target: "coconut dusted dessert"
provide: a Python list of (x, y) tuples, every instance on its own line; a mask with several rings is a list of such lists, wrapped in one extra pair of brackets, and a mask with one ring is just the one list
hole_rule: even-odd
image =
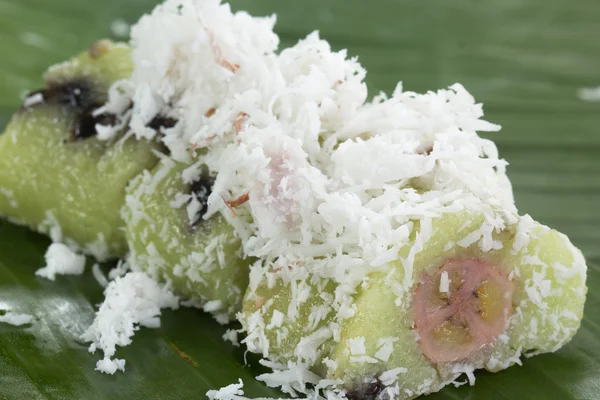
[(129, 262), (133, 268), (142, 270), (158, 281), (167, 281), (178, 294), (189, 300), (194, 300), (207, 311), (215, 314), (220, 322), (228, 322), (241, 307), (242, 297), (248, 283), (248, 268), (253, 259), (244, 259), (240, 241), (234, 234), (233, 228), (219, 213), (208, 219), (203, 218), (208, 208), (207, 201), (212, 191), (214, 179), (204, 167), (190, 182), (184, 182), (184, 170), (194, 167), (165, 158), (151, 173), (147, 171), (137, 177), (130, 185), (123, 212), (126, 235), (130, 249)]
[[(355, 399), (405, 399), (435, 391), (466, 374), (472, 384), (475, 369), (499, 370), (519, 362), (521, 356), (556, 350), (572, 338), (580, 323), (585, 297), (586, 261), (564, 236), (517, 213), (505, 165), (493, 143), (478, 134), (501, 128), (482, 119), (483, 109), (461, 85), (423, 94), (405, 92), (400, 84), (390, 97), (383, 94), (366, 103), (365, 70), (313, 33), (292, 47), (276, 52), (279, 40), (273, 31), (274, 18), (255, 18), (212, 0), (168, 0), (132, 27), (132, 76), (112, 84), (107, 103), (97, 113), (114, 116), (112, 124), (94, 123), (101, 145), (109, 147), (126, 131), (138, 152), (144, 141), (160, 139), (169, 152), (155, 169), (132, 180), (122, 212), (130, 253), (126, 261), (133, 271), (109, 284), (95, 322), (82, 337), (105, 354), (96, 369), (110, 374), (125, 368), (125, 361), (114, 359), (116, 346), (128, 345), (137, 326), (157, 327), (160, 308), (178, 306), (174, 291), (191, 305), (200, 305), (223, 321), (238, 311), (244, 343), (274, 371), (257, 378), (290, 394)], [(99, 182), (124, 196), (125, 184), (138, 173), (119, 179), (93, 176)], [(112, 198), (88, 205), (100, 212)], [(225, 393), (209, 393), (210, 398), (227, 398)], [(111, 202), (116, 210), (123, 200)], [(63, 227), (66, 237), (75, 235)]]
[(111, 141), (98, 140), (98, 130), (115, 124), (115, 115), (97, 110), (107, 101), (107, 92), (113, 83), (130, 75), (133, 67), (128, 46), (99, 40), (86, 52), (62, 64), (50, 68), (45, 75), (46, 88), (29, 94), (23, 106), (13, 117), (0, 139), (0, 214), (18, 223), (27, 225), (41, 232), (50, 234), (55, 241), (65, 241), (101, 259), (123, 256), (127, 250), (119, 211), (123, 203), (127, 183), (140, 172), (156, 164), (157, 159), (151, 152), (159, 146), (149, 141), (124, 140), (122, 132)]

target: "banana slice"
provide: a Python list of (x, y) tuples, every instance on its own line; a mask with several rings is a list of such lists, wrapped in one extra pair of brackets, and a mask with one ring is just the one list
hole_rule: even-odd
[(505, 328), (512, 313), (512, 298), (514, 291), (514, 285), (500, 267), (482, 259), (468, 258), (464, 259), (452, 259), (445, 262), (435, 274), (425, 276), (413, 295), (414, 319), (416, 329), (420, 337), (420, 344), (426, 357), (433, 363), (443, 363), (464, 360), (493, 343), (498, 336)]

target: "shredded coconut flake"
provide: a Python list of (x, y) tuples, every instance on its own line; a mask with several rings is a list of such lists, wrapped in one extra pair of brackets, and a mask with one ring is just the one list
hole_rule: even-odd
[(105, 291), (105, 300), (98, 311), (91, 327), (82, 335), (82, 339), (91, 343), (89, 350), (93, 353), (97, 349), (103, 350), (104, 358), (97, 363), (96, 369), (102, 373), (113, 374), (118, 370), (124, 371), (125, 360), (113, 359), (116, 351), (116, 346), (126, 346), (131, 343), (131, 339), (140, 326), (151, 328), (156, 328), (160, 326), (160, 309), (165, 308), (178, 309), (178, 298), (144, 274), (139, 272), (132, 272), (122, 277), (118, 277), (108, 285)]
[(229, 385), (218, 390), (211, 390), (207, 392), (207, 397), (212, 400), (238, 400), (242, 398), (245, 392), (242, 389), (244, 385), (242, 380), (240, 378), (238, 383)]
[(577, 97), (581, 100), (591, 102), (596, 102), (600, 101), (600, 87), (583, 87), (585, 88), (580, 88), (577, 92)]
[(16, 326), (20, 326), (32, 323), (34, 320), (34, 316), (27, 314), (20, 314), (9, 311), (0, 316), (0, 323), (4, 323)]
[(37, 93), (27, 97), (24, 101), (23, 106), (26, 108), (32, 107), (32, 106), (43, 103), (44, 102), (44, 98), (42, 93)]
[(77, 254), (67, 246), (61, 243), (52, 243), (49, 247), (45, 255), (46, 266), (36, 271), (36, 275), (54, 281), (57, 274), (58, 275), (81, 275), (84, 271), (86, 259), (84, 255)]
[(208, 399), (213, 400), (284, 400), (280, 398), (262, 398), (264, 397), (257, 398), (246, 398), (242, 389), (244, 385), (243, 381), (240, 378), (238, 382), (224, 387), (218, 390), (211, 390), (206, 393)]
[(102, 271), (99, 265), (95, 263), (92, 267), (92, 272), (94, 277), (100, 286), (104, 287), (104, 288), (108, 286), (109, 281), (108, 280)]
[(408, 372), (408, 368), (399, 367), (386, 371), (381, 374), (379, 378), (382, 383), (386, 386), (390, 386), (395, 383), (398, 378), (399, 374), (404, 374)]
[(395, 337), (387, 337), (378, 339), (377, 345), (378, 349), (374, 356), (378, 359), (382, 361), (387, 362), (394, 350), (394, 343), (398, 341), (399, 339)]
[(448, 272), (447, 271), (443, 271), (440, 278), (439, 288), (439, 292), (442, 293), (448, 293), (450, 288), (450, 280), (448, 276)]
[(350, 353), (353, 355), (362, 355), (366, 353), (365, 342), (365, 337), (363, 336), (359, 336), (361, 337), (357, 337), (349, 339), (349, 345)]
[(129, 25), (125, 20), (121, 19), (115, 19), (110, 25), (110, 29), (113, 35), (117, 36), (115, 37), (123, 38), (128, 36), (130, 31), (130, 27)]

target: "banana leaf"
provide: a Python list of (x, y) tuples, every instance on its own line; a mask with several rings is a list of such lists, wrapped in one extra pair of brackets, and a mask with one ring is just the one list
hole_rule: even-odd
[[(487, 119), (503, 125), (503, 131), (493, 137), (509, 164), (519, 210), (567, 234), (589, 260), (588, 299), (582, 328), (571, 343), (556, 353), (523, 360), (523, 364), (496, 374), (478, 372), (476, 386), (449, 387), (429, 399), (600, 399), (600, 228), (600, 103), (584, 103), (576, 97), (578, 87), (600, 85), (600, 3), (596, 0), (451, 0), (302, 1), (258, 0), (232, 2), (234, 9), (246, 8), (255, 15), (278, 14), (277, 30), (286, 46), (316, 29), (338, 49), (347, 48), (367, 67), (371, 95), (381, 90), (390, 92), (400, 78), (408, 90), (424, 91), (462, 82), (485, 107)], [(243, 379), (248, 397), (276, 397), (280, 394), (253, 379), (263, 371), (254, 358), (244, 356), (244, 351), (220, 340), (226, 329), (193, 308), (164, 312), (161, 329), (140, 329), (132, 345), (118, 351), (117, 356), (127, 360), (126, 373), (109, 376), (93, 371), (98, 355), (92, 355), (78, 338), (93, 320), (94, 306), (102, 300), (102, 289), (89, 272), (79, 277), (60, 277), (53, 283), (34, 276), (34, 271), (41, 266), (48, 239), (6, 222), (0, 222), (0, 306), (36, 316), (36, 323), (19, 328), (0, 323), (0, 399), (182, 399), (205, 398), (205, 392)], [(0, 129), (19, 106), (24, 92), (41, 86), (41, 74), (46, 66), (67, 58), (101, 37), (115, 37), (114, 22), (134, 22), (157, 3), (153, 0), (104, 0), (100, 2), (69, 0), (0, 0)]]

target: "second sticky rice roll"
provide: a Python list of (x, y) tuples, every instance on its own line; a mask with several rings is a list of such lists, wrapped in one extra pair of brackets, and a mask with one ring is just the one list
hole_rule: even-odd
[(125, 232), (130, 249), (129, 264), (134, 269), (143, 271), (159, 281), (168, 282), (177, 294), (214, 314), (218, 321), (225, 323), (241, 308), (242, 297), (248, 282), (248, 267), (253, 259), (243, 257), (241, 242), (235, 235), (233, 229), (221, 214), (216, 214), (207, 219), (203, 218), (208, 208), (207, 202), (215, 179), (204, 165), (190, 165), (165, 158), (152, 172), (146, 172), (133, 181), (129, 188), (122, 214), (126, 224)]

